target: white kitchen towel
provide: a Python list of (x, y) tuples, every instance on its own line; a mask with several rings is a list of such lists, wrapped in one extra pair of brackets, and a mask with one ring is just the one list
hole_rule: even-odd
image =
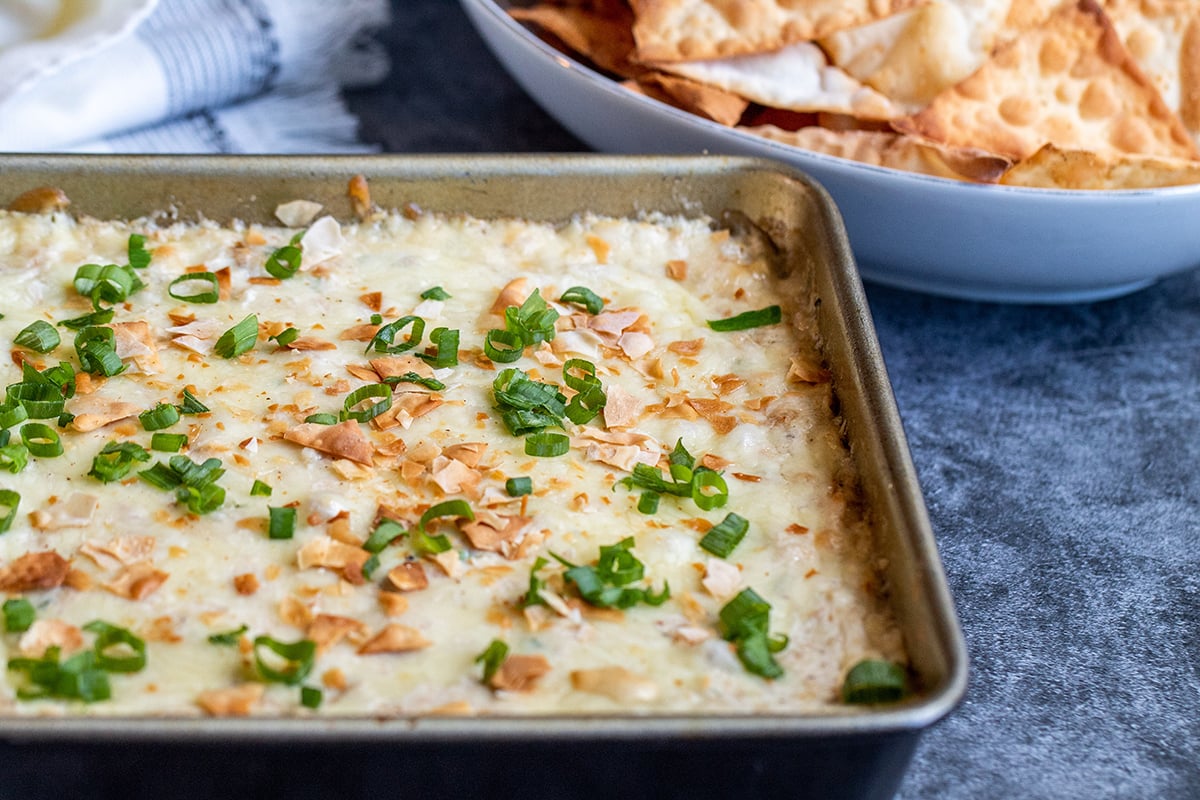
[(357, 123), (340, 98), (340, 89), (378, 83), (388, 72), (388, 59), (371, 34), (389, 23), (387, 0), (6, 0), (0, 9), (0, 152), (338, 153), (374, 150), (357, 139)]

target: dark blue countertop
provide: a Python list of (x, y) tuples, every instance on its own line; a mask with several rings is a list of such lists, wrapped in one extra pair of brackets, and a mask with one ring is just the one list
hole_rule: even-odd
[[(867, 284), (869, 302), (970, 652), (971, 676), (964, 704), (924, 736), (898, 795), (902, 798), (1200, 798), (1200, 274), (1190, 272), (1115, 301), (1059, 306), (998, 305), (936, 298)], [(445, 0), (394, 0), (395, 26), (382, 36), (394, 58), (393, 76), (385, 86), (349, 95), (366, 139), (399, 153), (568, 152), (586, 149), (530, 100), (490, 55), (456, 4)], [(287, 797), (419, 796), (421, 783), (386, 780), (386, 762), (367, 767), (372, 774), (349, 774), (315, 757), (292, 781), (272, 758), (239, 762), (236, 777), (220, 770), (226, 756), (209, 753), (118, 755), (73, 751), (43, 754), (37, 776), (20, 753), (0, 753), (0, 799), (12, 796), (263, 796), (274, 788)], [(155, 775), (133, 793), (120, 786), (129, 769)], [(554, 795), (553, 764), (543, 764), (548, 798)], [(621, 797), (619, 781), (602, 795)]]

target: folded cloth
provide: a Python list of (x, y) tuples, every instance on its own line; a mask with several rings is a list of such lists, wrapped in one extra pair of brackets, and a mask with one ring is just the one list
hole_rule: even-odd
[(369, 34), (389, 23), (387, 0), (90, 0), (18, 0), (0, 9), (0, 151), (239, 153), (365, 152), (376, 149), (357, 140), (357, 122), (341, 101), (340, 89), (378, 83), (388, 72), (387, 56)]

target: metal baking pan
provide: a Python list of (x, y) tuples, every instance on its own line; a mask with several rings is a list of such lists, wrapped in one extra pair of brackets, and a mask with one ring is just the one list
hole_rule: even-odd
[(895, 610), (906, 640), (917, 692), (904, 703), (860, 714), (740, 716), (567, 716), (386, 719), (0, 718), (1, 762), (41, 764), (52, 752), (67, 753), (75, 768), (105, 770), (110, 762), (187, 776), (203, 765), (218, 771), (274, 764), (268, 785), (280, 792), (301, 775), (309, 786), (317, 763), (333, 759), (340, 765), (328, 788), (391, 787), (409, 769), (424, 777), (410, 787), (435, 796), (551, 791), (556, 796), (785, 796), (884, 798), (894, 795), (922, 732), (954, 709), (966, 690), (967, 661), (965, 648), (864, 296), (839, 215), (825, 191), (799, 172), (768, 160), (716, 157), (585, 156), (206, 157), (0, 156), (0, 203), (36, 186), (53, 185), (67, 192), (73, 213), (125, 219), (168, 210), (177, 217), (268, 222), (277, 204), (302, 196), (348, 218), (347, 179), (365, 173), (378, 206), (397, 208), (411, 203), (431, 211), (560, 220), (582, 211), (625, 216), (649, 210), (711, 216), (757, 227), (777, 248), (781, 269), (808, 271), (818, 306), (820, 331), (848, 441), (862, 477)]

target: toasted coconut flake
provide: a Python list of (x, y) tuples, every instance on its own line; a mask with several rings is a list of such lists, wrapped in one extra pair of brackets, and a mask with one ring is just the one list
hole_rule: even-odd
[(533, 690), (540, 679), (551, 670), (548, 660), (540, 654), (528, 655), (517, 654), (507, 657), (492, 677), (489, 685), (496, 690), (519, 692), (525, 692)]
[(660, 694), (657, 684), (652, 680), (620, 666), (607, 666), (599, 668), (578, 670), (570, 672), (571, 685), (575, 690), (608, 697), (615, 702), (624, 704), (653, 702)]
[(606, 340), (594, 331), (587, 329), (577, 329), (564, 331), (557, 335), (551, 346), (554, 353), (559, 354), (571, 354), (580, 355), (594, 361), (600, 357), (600, 346), (606, 344)]
[(316, 220), (307, 229), (300, 242), (302, 250), (301, 270), (306, 271), (340, 254), (345, 245), (340, 226), (334, 218), (327, 215)]
[(606, 401), (602, 412), (606, 428), (626, 428), (635, 424), (640, 416), (642, 409), (642, 403), (633, 395), (617, 384), (611, 384), (605, 389)]
[(265, 685), (261, 683), (246, 683), (234, 687), (204, 691), (198, 695), (196, 701), (198, 706), (209, 715), (217, 717), (247, 716), (259, 705), (265, 691)]
[(688, 269), (688, 265), (686, 261), (677, 259), (668, 261), (665, 266), (666, 274), (672, 279), (678, 281), (686, 280)]
[(588, 319), (588, 328), (601, 334), (607, 334), (610, 341), (616, 341), (622, 333), (634, 325), (641, 316), (642, 312), (634, 310), (624, 311), (603, 311), (599, 314), (593, 316)]
[(339, 339), (343, 341), (355, 341), (368, 342), (372, 340), (381, 326), (373, 324), (367, 323), (352, 326), (346, 329), (339, 335)]
[(36, 529), (49, 532), (74, 527), (83, 527), (89, 525), (99, 502), (97, 496), (81, 493), (73, 493), (64, 501), (50, 505), (43, 509), (36, 510), (30, 514), (31, 522)]
[(368, 628), (365, 624), (353, 618), (329, 614), (319, 614), (314, 617), (307, 630), (306, 636), (316, 644), (318, 653), (323, 654), (344, 638), (348, 638), (353, 642), (366, 636)]
[[(644, 451), (634, 445), (619, 445), (595, 443), (588, 445), (585, 452), (586, 459), (610, 465), (627, 472), (631, 472), (637, 463), (645, 463), (643, 456)], [(656, 455), (654, 461), (649, 463), (656, 463), (658, 459)]]
[(831, 373), (813, 360), (804, 356), (793, 356), (786, 378), (788, 381), (812, 384), (828, 383), (831, 379)]
[(330, 468), (343, 479), (348, 481), (363, 480), (371, 476), (372, 473), (370, 469), (360, 464), (344, 459), (337, 459), (330, 464)]
[(346, 370), (354, 377), (370, 383), (376, 383), (381, 381), (381, 378), (375, 370), (367, 366), (351, 364), (346, 366)]
[(372, 456), (374, 448), (363, 432), (359, 424), (351, 419), (332, 426), (313, 423), (303, 423), (284, 432), (283, 439), (341, 458), (345, 458), (369, 466), (373, 464)]
[(471, 493), (479, 484), (481, 477), (479, 473), (456, 459), (440, 455), (431, 464), (431, 479), (448, 495), (466, 493)]
[(118, 596), (137, 601), (143, 600), (158, 589), (168, 579), (169, 574), (155, 568), (152, 562), (147, 560), (137, 562), (124, 567), (110, 583), (103, 584), (103, 588)]
[(94, 395), (76, 396), (67, 410), (75, 415), (68, 428), (80, 432), (90, 432), (115, 422), (133, 417), (142, 411), (141, 405), (111, 399)]
[(276, 206), (275, 213), (277, 219), (285, 226), (291, 228), (301, 228), (311, 223), (323, 208), (322, 204), (307, 200), (299, 199)]
[(378, 600), (381, 608), (385, 616), (390, 617), (396, 617), (401, 615), (408, 610), (408, 600), (403, 595), (396, 592), (388, 591), (381, 591), (378, 596)]
[(471, 468), (476, 468), (488, 446), (485, 442), (469, 442), (449, 446), (443, 449), (443, 454), (448, 457), (459, 461)]
[(401, 563), (388, 572), (387, 578), (391, 585), (398, 591), (405, 592), (422, 590), (428, 587), (429, 582), (423, 566), (418, 562), (410, 561)]
[(309, 336), (303, 336), (295, 339), (288, 343), (285, 347), (290, 350), (299, 351), (324, 351), (337, 349), (337, 345), (332, 342), (315, 337)]
[(341, 571), (352, 582), (362, 582), (361, 572), (362, 567), (371, 555), (359, 547), (340, 542), (328, 536), (321, 535), (311, 540), (297, 552), (297, 565), (300, 569), (321, 568)]
[(108, 326), (114, 330), (114, 345), (118, 356), (123, 360), (131, 359), (143, 373), (154, 374), (162, 370), (162, 365), (157, 354), (158, 348), (153, 332), (149, 324), (144, 321), (114, 323)]
[(671, 352), (684, 356), (697, 356), (703, 349), (706, 340), (702, 337), (695, 339), (674, 341), (667, 345), (667, 349)]
[(502, 315), (508, 306), (521, 306), (531, 293), (527, 288), (528, 280), (522, 276), (512, 280), (502, 288), (490, 309), (491, 313)]
[(365, 176), (361, 174), (357, 174), (349, 180), (347, 187), (347, 195), (351, 202), (356, 217), (360, 220), (365, 220), (371, 213), (374, 207), (372, 201), (368, 182)]
[(278, 612), (280, 619), (285, 623), (304, 630), (312, 622), (314, 615), (309, 604), (292, 595), (287, 595), (279, 603)]
[(239, 595), (248, 596), (255, 594), (261, 586), (257, 577), (254, 573), (244, 573), (234, 576), (233, 583), (235, 590)]
[(83, 648), (84, 644), (81, 630), (75, 626), (58, 619), (36, 619), (22, 635), (18, 643), (18, 650), (26, 657), (41, 658), (49, 647), (58, 647), (64, 657)]
[(440, 553), (426, 557), (434, 563), (449, 577), (456, 580), (462, 575), (464, 569), (462, 563), (459, 550), (451, 549)]
[(149, 559), (152, 555), (157, 544), (155, 536), (120, 536), (103, 543), (93, 540), (87, 540), (78, 548), (78, 552), (90, 559), (102, 568), (126, 566)]
[(462, 525), (461, 530), (475, 549), (499, 553), (507, 558), (512, 559), (517, 557), (517, 546), (523, 534), (533, 521), (531, 517), (516, 515), (507, 515), (481, 510), (477, 515), (475, 520)]
[(19, 195), (8, 204), (8, 210), (21, 213), (45, 214), (66, 209), (70, 204), (70, 200), (64, 191), (56, 187), (44, 186), (31, 189)]
[(61, 585), (65, 579), (69, 570), (69, 562), (54, 551), (25, 553), (0, 569), (0, 591), (16, 593), (54, 588)]
[(426, 648), (432, 644), (418, 629), (395, 623), (390, 623), (360, 647), (358, 653), (363, 655), (385, 653), (397, 653), (408, 652)]
[(741, 587), (741, 572), (736, 566), (720, 559), (708, 559), (705, 565), (705, 576), (700, 582), (708, 593), (718, 600), (725, 601), (737, 594)]
[(647, 334), (639, 332), (631, 331), (622, 334), (617, 343), (619, 347), (629, 359), (634, 360), (641, 358), (653, 350), (654, 344), (653, 339)]
[(206, 356), (212, 353), (214, 348), (214, 342), (201, 339), (192, 335), (182, 335), (172, 338), (171, 343), (176, 346), (190, 351), (197, 354)]
[(398, 377), (410, 373), (414, 373), (423, 378), (433, 378), (433, 370), (427, 362), (410, 355), (398, 355), (372, 359), (369, 363), (378, 376), (378, 380), (382, 381), (391, 377)]

